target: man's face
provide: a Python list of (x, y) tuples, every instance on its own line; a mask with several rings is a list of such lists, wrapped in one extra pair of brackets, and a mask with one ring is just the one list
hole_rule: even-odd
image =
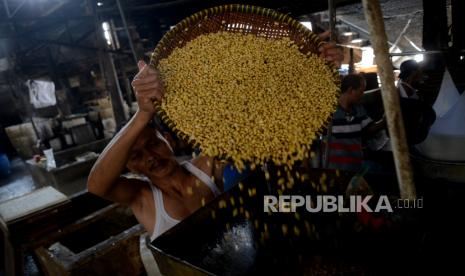
[(361, 100), (363, 96), (364, 92), (366, 88), (366, 84), (364, 81), (361, 86), (357, 89), (351, 89), (351, 102), (354, 104), (359, 103)]
[(417, 70), (409, 77), (408, 82), (410, 85), (416, 89), (418, 88), (422, 80), (422, 72), (419, 70)]
[(158, 178), (167, 176), (171, 174), (177, 166), (177, 162), (174, 158), (173, 154), (167, 144), (156, 136), (156, 130), (147, 128), (139, 135), (136, 142), (132, 148), (127, 162), (127, 166), (130, 171), (144, 174), (145, 176)]

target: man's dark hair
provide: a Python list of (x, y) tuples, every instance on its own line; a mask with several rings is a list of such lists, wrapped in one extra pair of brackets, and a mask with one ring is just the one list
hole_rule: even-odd
[(345, 76), (344, 76), (341, 82), (341, 92), (343, 93), (347, 92), (350, 88), (355, 89), (357, 89), (361, 87), (365, 81), (365, 78), (360, 74), (350, 74)]
[(400, 72), (399, 77), (400, 79), (405, 81), (410, 76), (414, 73), (419, 70), (420, 67), (418, 63), (414, 60), (408, 60), (403, 62), (402, 62), (400, 66)]

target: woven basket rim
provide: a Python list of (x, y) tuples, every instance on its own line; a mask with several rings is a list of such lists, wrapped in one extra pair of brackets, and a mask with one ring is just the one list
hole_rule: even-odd
[[(187, 17), (182, 20), (166, 33), (158, 43), (151, 55), (150, 64), (155, 67), (158, 65), (158, 61), (160, 54), (166, 49), (164, 49), (169, 42), (174, 37), (182, 30), (191, 25), (200, 21), (205, 17), (211, 15), (229, 12), (236, 12), (248, 14), (255, 14), (272, 18), (277, 21), (288, 23), (290, 27), (300, 31), (312, 41), (315, 43), (317, 48), (324, 44), (318, 36), (298, 21), (286, 14), (281, 13), (272, 9), (243, 4), (228, 4), (214, 7), (202, 10)], [(330, 63), (328, 65), (335, 69)]]

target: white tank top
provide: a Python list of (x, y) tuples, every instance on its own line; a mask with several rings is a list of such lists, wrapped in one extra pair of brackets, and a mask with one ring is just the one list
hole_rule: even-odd
[[(405, 83), (400, 80), (399, 80), (397, 84), (398, 90), (399, 88), (400, 96), (403, 98), (417, 99), (418, 100), (419, 98), (418, 93), (417, 95), (416, 90), (407, 83)], [(404, 84), (410, 87), (415, 92), (410, 96), (408, 95), (405, 89), (402, 84)]]
[[(181, 221), (173, 218), (167, 213), (164, 206), (163, 195), (160, 189), (155, 186), (150, 184), (153, 194), (156, 212), (154, 228), (153, 232), (150, 238), (151, 242), (157, 237)], [(179, 164), (183, 167), (209, 187), (215, 197), (220, 196), (221, 192), (210, 177), (205, 173), (190, 162), (188, 161), (184, 161)]]

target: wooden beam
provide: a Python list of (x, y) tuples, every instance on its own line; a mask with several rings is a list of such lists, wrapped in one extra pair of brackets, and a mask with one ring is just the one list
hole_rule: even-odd
[(409, 157), (409, 150), (406, 139), (405, 131), (400, 106), (399, 94), (395, 86), (394, 81), (393, 66), (390, 60), (387, 40), (381, 8), (378, 0), (362, 0), (366, 19), (369, 26), (371, 41), (374, 50), (376, 63), (381, 81), (382, 89), (382, 96), (385, 112), (395, 164), (401, 198), (406, 199), (415, 199), (416, 192), (413, 180), (413, 173)]

